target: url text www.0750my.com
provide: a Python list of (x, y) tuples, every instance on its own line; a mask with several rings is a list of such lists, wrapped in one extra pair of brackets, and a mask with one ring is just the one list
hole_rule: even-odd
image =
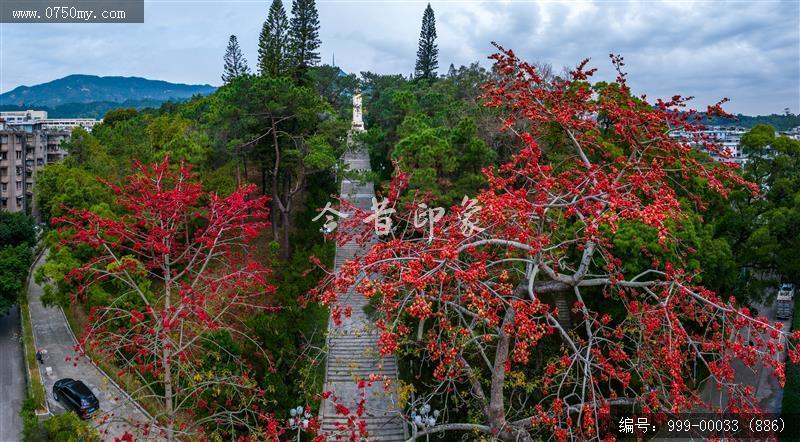
[(80, 20), (87, 21), (98, 18), (98, 14), (103, 20), (125, 20), (126, 16), (126, 11), (122, 10), (115, 10), (111, 11), (105, 10), (101, 11), (85, 10), (80, 10), (73, 6), (49, 6), (44, 8), (43, 12), (39, 10), (16, 10), (12, 11), (12, 18), (19, 19), (35, 19), (39, 20), (43, 19), (52, 20)]
[(144, 13), (144, 0), (1, 0), (0, 5), (0, 22), (7, 23), (143, 23)]

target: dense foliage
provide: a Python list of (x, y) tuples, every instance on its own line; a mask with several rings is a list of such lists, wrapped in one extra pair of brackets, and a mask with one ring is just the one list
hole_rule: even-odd
[(67, 412), (49, 417), (41, 423), (36, 413), (36, 406), (34, 401), (26, 398), (20, 413), (23, 423), (22, 442), (99, 442), (101, 439), (96, 429), (73, 412)]
[(32, 219), (23, 213), (16, 213), (0, 212), (0, 316), (5, 315), (16, 302), (24, 284), (24, 279), (27, 274), (32, 254), (31, 249), (34, 245), (36, 238)]

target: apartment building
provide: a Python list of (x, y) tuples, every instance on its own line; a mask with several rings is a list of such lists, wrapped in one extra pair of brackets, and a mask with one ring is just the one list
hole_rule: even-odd
[(740, 145), (742, 136), (746, 133), (746, 129), (734, 126), (711, 126), (699, 132), (676, 131), (672, 132), (670, 136), (686, 141), (702, 150), (701, 140), (713, 141), (719, 146), (722, 151), (727, 153), (728, 156), (724, 157), (712, 152), (710, 155), (714, 160), (743, 164), (748, 160)]
[(14, 124), (9, 124), (0, 118), (0, 210), (12, 212), (24, 211), (28, 213), (34, 213), (33, 202), (33, 189), (36, 171), (45, 165), (62, 159), (67, 153), (61, 146), (62, 141), (68, 139), (71, 131), (47, 129), (38, 124), (29, 132)]

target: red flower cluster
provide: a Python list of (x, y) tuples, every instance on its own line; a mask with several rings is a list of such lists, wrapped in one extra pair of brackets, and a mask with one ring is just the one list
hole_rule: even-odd
[[(508, 50), (493, 56), (498, 79), (485, 86), (486, 105), (503, 113), (502, 127), (517, 137), (518, 148), (507, 163), (484, 170), (488, 186), (476, 196), (481, 209), (474, 217), (482, 232), (466, 232), (459, 226), (459, 207), (455, 206), (435, 225), (431, 239), (412, 228), (396, 230), (405, 233), (370, 246), (367, 254), (347, 264), (312, 292), (328, 304), (351, 287), (376, 303), (383, 355), (406, 349), (434, 366), (435, 394), (454, 395), (472, 400), (485, 419), (481, 425), (464, 422), (458, 429), (472, 429), (509, 440), (534, 440), (534, 433), (542, 429), (562, 440), (604, 437), (597, 416), (612, 409), (677, 412), (716, 407), (702, 402), (694, 365), (705, 366), (711, 376), (706, 380), (729, 395), (727, 410), (753, 411), (759, 408), (751, 390), (732, 379), (734, 361), (768, 367), (783, 377), (783, 364), (778, 356), (792, 340), (779, 327), (754, 318), (733, 303), (698, 285), (684, 262), (695, 251), (680, 241), (675, 233), (686, 219), (688, 203), (703, 207), (703, 195), (710, 192), (725, 196), (735, 187), (757, 192), (756, 186), (741, 179), (733, 165), (711, 161), (688, 143), (670, 136), (670, 131), (700, 129), (698, 112), (684, 110), (687, 100), (678, 96), (652, 104), (630, 93), (621, 57), (611, 56), (618, 75), (615, 83), (591, 85), (592, 73), (583, 61), (566, 79), (548, 79)], [(653, 265), (634, 275), (623, 274), (624, 260), (614, 246), (615, 236), (624, 225), (655, 232), (658, 247), (677, 253), (677, 261), (646, 250), (642, 253)], [(400, 171), (385, 193), (396, 196), (405, 190), (409, 174)], [(340, 238), (362, 237), (357, 226), (345, 224)], [(411, 224), (412, 215), (399, 209), (397, 215)], [(705, 149), (719, 153), (719, 146), (707, 140)], [(755, 338), (751, 344), (742, 338), (749, 331)], [(800, 360), (797, 351), (789, 349), (789, 358)], [(718, 104), (708, 110), (720, 112)]]

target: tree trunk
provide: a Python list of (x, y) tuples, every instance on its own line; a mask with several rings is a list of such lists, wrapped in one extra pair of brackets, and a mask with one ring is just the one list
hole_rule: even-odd
[[(174, 410), (172, 380), (170, 363), (171, 351), (167, 341), (169, 339), (165, 336), (161, 341), (162, 349), (162, 359), (161, 364), (164, 371), (164, 384), (165, 392), (164, 396), (165, 414), (167, 418), (166, 429), (166, 433), (167, 441), (172, 442), (174, 439), (173, 424), (174, 426)], [(169, 308), (171, 305), (171, 265), (169, 255), (164, 254), (165, 295), (164, 299), (165, 305), (164, 314), (168, 314)], [(168, 330), (161, 330), (166, 334)]]
[[(267, 174), (265, 165), (262, 161), (261, 169), (261, 173), (262, 189), (263, 194), (266, 195), (268, 187), (267, 186)], [(275, 197), (273, 194), (273, 198)]]
[(280, 237), (279, 228), (280, 228), (279, 223), (278, 213), (280, 213), (280, 208), (276, 198), (273, 197), (272, 204), (272, 209), (270, 210), (271, 226), (272, 231), (273, 235), (273, 241), (278, 242)]
[(509, 360), (510, 338), (504, 330), (507, 325), (513, 321), (515, 314), (515, 309), (508, 307), (502, 324), (498, 329), (498, 342), (491, 377), (491, 386), (489, 404), (486, 410), (487, 414), (487, 421), (494, 435), (503, 441), (512, 442), (532, 442), (533, 440), (525, 429), (510, 426), (505, 416), (504, 393), (504, 383), (506, 375), (506, 366)]
[(281, 212), (282, 218), (282, 233), (281, 252), (281, 256), (284, 261), (288, 261), (291, 255), (290, 244), (290, 238), (289, 223), (290, 215), (288, 210), (286, 210)]
[(170, 352), (166, 345), (164, 346), (162, 363), (162, 367), (164, 371), (164, 382), (165, 394), (164, 398), (165, 402), (165, 414), (167, 418), (166, 429), (166, 435), (167, 441), (173, 441), (174, 439), (173, 427), (174, 423), (174, 414), (173, 393), (171, 372), (170, 363), (169, 365)]
[(236, 163), (236, 184), (237, 188), (241, 186), (241, 169), (242, 159), (240, 154), (237, 154)]

